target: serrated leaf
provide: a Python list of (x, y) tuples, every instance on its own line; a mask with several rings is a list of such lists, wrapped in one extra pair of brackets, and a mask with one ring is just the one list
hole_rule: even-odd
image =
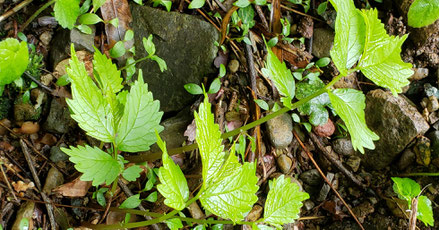
[(77, 19), (80, 14), (80, 0), (56, 0), (54, 7), (54, 15), (59, 24), (64, 28), (73, 29)]
[(72, 82), (72, 95), (73, 99), (66, 99), (67, 103), (72, 111), (71, 117), (78, 122), (79, 126), (90, 136), (105, 142), (113, 142), (115, 130), (114, 129), (114, 118), (110, 106), (104, 98), (99, 89), (88, 75), (83, 63), (79, 61), (72, 44), (71, 49), (72, 57), (70, 61), (70, 65), (67, 69), (67, 72)]
[(394, 183), (393, 188), (394, 192), (397, 193), (399, 198), (407, 201), (410, 206), (412, 198), (416, 197), (420, 194), (421, 190), (420, 185), (415, 181), (409, 178), (405, 178), (394, 177), (390, 178), (392, 179)]
[(285, 106), (291, 108), (291, 101), (295, 95), (295, 85), (294, 78), (290, 70), (286, 66), (285, 62), (281, 63), (271, 49), (267, 47), (268, 52), (266, 64), (266, 68), (262, 68), (262, 72), (273, 81), (275, 85), (279, 92), (283, 97), (281, 100)]
[(143, 171), (141, 167), (138, 165), (134, 165), (128, 168), (123, 171), (122, 176), (128, 181), (136, 181), (136, 179), (140, 177), (140, 173)]
[(257, 201), (257, 197), (255, 194), (258, 190), (256, 172), (256, 164), (247, 162), (242, 165), (239, 163), (234, 151), (231, 151), (227, 160), (219, 173), (213, 178), (214, 183), (207, 187), (201, 196), (200, 200), (204, 208), (216, 215), (226, 219), (230, 219), (235, 222), (243, 220), (246, 215), (252, 208), (253, 204)]
[(351, 68), (358, 60), (363, 52), (365, 41), (365, 25), (364, 20), (355, 7), (353, 0), (329, 0), (337, 12), (335, 27), (336, 34), (335, 34), (333, 47), (330, 52), (333, 61), (336, 66), (342, 75), (347, 76), (347, 70)]
[(79, 18), (79, 23), (82, 24), (89, 25), (93, 25), (98, 23), (102, 21), (103, 21), (99, 16), (93, 13), (88, 13), (81, 15)]
[(113, 158), (107, 153), (103, 151), (96, 147), (84, 146), (79, 146), (77, 147), (72, 147), (69, 149), (65, 148), (61, 148), (61, 150), (71, 157), (68, 159), (75, 164), (75, 169), (84, 174), (79, 178), (83, 181), (92, 181), (92, 186), (97, 186), (105, 182), (108, 185), (114, 181), (122, 170), (122, 169), (118, 161)]
[(431, 201), (425, 196), (420, 196), (418, 199), (418, 205), (417, 214), (417, 218), (423, 222), (426, 226), (434, 226), (434, 220), (432, 206)]
[(176, 218), (171, 218), (173, 219), (169, 219), (165, 221), (165, 222), (167, 226), (170, 230), (176, 230), (181, 229), (183, 228), (183, 224), (180, 219)]
[(423, 27), (429, 25), (433, 23), (438, 19), (439, 19), (439, 0), (415, 0), (411, 5), (407, 14), (409, 26), (417, 28)]
[(402, 61), (400, 56), (402, 43), (406, 40), (407, 35), (400, 37), (388, 36), (384, 27), (384, 26), (378, 18), (378, 11), (375, 9), (371, 10), (362, 10), (361, 13), (366, 24), (366, 37), (364, 49), (364, 52), (358, 65), (358, 67), (365, 76), (381, 87), (389, 88), (395, 96), (403, 90), (401, 88), (409, 84), (408, 78), (413, 75), (412, 65)]
[(293, 223), (295, 219), (299, 218), (300, 209), (302, 206), (302, 201), (310, 198), (309, 197), (308, 193), (302, 192), (297, 184), (291, 182), (290, 178), (284, 178), (284, 174), (279, 177), (270, 182), (270, 190), (268, 194), (264, 209), (264, 217), (263, 222), (276, 226), (282, 225), (286, 223)]
[(155, 130), (159, 132), (163, 130), (163, 127), (159, 125), (163, 112), (159, 111), (160, 107), (159, 101), (153, 99), (152, 93), (148, 91), (148, 86), (143, 80), (142, 71), (139, 70), (139, 74), (138, 79), (131, 88), (129, 93), (126, 98), (123, 115), (117, 127), (116, 143), (119, 149), (123, 151), (132, 152), (144, 151), (149, 150), (150, 145), (156, 142)]
[(20, 42), (16, 39), (11, 38), (7, 38), (0, 42), (0, 86), (6, 85), (11, 83), (17, 79), (19, 79), (23, 73), (24, 73), (28, 66), (29, 60), (29, 55), (27, 45), (24, 41)]
[(183, 210), (186, 206), (186, 202), (189, 197), (189, 191), (186, 179), (184, 175), (179, 166), (174, 163), (174, 162), (169, 156), (167, 152), (166, 145), (157, 134), (157, 143), (163, 153), (162, 156), (163, 166), (159, 170), (158, 176), (160, 180), (161, 184), (157, 185), (158, 190), (165, 198), (164, 203), (168, 206), (173, 208), (177, 210)]
[(188, 8), (191, 9), (196, 9), (200, 8), (205, 4), (205, 0), (194, 0), (189, 4)]
[(119, 92), (123, 87), (122, 83), (123, 79), (120, 76), (120, 71), (118, 70), (116, 65), (112, 63), (111, 59), (109, 59), (96, 48), (95, 49), (94, 58), (93, 62), (94, 70), (94, 75), (102, 91), (106, 95), (115, 94)]
[(206, 188), (210, 186), (213, 182), (212, 180), (220, 171), (225, 159), (224, 146), (220, 143), (222, 143), (221, 133), (218, 125), (214, 123), (214, 116), (211, 111), (211, 105), (208, 101), (208, 97), (204, 97), (204, 102), (200, 104), (199, 112), (194, 112), (195, 116), (196, 130), (196, 139), (200, 152), (203, 167), (202, 171), (203, 183), (203, 187)]
[(140, 205), (141, 201), (140, 198), (140, 194), (136, 194), (136, 195), (131, 196), (124, 201), (119, 207), (121, 209), (132, 209), (136, 208)]
[(373, 141), (378, 140), (379, 136), (377, 135), (368, 128), (365, 121), (365, 116), (364, 112), (365, 104), (365, 97), (363, 93), (359, 91), (352, 89), (337, 89), (332, 91), (328, 91), (329, 97), (332, 105), (336, 112), (345, 123), (348, 130), (351, 136), (352, 144), (354, 149), (364, 153), (363, 147), (370, 149), (374, 149), (375, 147)]

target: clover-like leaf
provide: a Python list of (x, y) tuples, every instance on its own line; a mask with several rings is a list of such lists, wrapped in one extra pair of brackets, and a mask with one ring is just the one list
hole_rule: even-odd
[(337, 11), (337, 15), (335, 25), (335, 34), (333, 47), (330, 52), (334, 63), (342, 75), (347, 75), (347, 71), (357, 62), (363, 52), (365, 40), (365, 25), (364, 20), (359, 12), (355, 7), (353, 0), (330, 0), (331, 3)]
[(163, 153), (162, 157), (163, 165), (159, 170), (158, 176), (160, 180), (161, 184), (157, 185), (158, 190), (165, 198), (164, 203), (168, 206), (173, 208), (177, 210), (183, 210), (186, 206), (186, 202), (189, 197), (189, 191), (186, 179), (184, 175), (179, 166), (174, 163), (174, 162), (169, 156), (167, 152), (166, 145), (157, 134), (157, 143)]
[(403, 62), (400, 56), (402, 43), (406, 40), (407, 36), (397, 37), (387, 35), (384, 25), (378, 18), (378, 12), (375, 8), (371, 10), (362, 10), (361, 13), (364, 19), (366, 26), (366, 37), (363, 54), (357, 68), (361, 70), (364, 75), (378, 85), (390, 89), (393, 95), (402, 92), (401, 88), (409, 84), (408, 78), (413, 75), (412, 64)]
[(113, 158), (107, 153), (103, 151), (96, 147), (84, 146), (79, 146), (77, 147), (72, 147), (69, 149), (65, 148), (61, 148), (61, 150), (70, 156), (69, 160), (74, 163), (76, 170), (84, 174), (79, 178), (83, 181), (92, 181), (92, 186), (97, 186), (105, 182), (108, 185), (115, 180), (122, 170), (121, 166), (118, 161)]
[(160, 104), (159, 101), (153, 99), (152, 93), (148, 91), (148, 86), (143, 80), (142, 71), (139, 70), (139, 75), (138, 79), (131, 88), (129, 93), (126, 98), (123, 115), (117, 127), (116, 143), (119, 149), (123, 151), (132, 152), (144, 151), (149, 150), (150, 145), (156, 142), (156, 138), (154, 132), (155, 129), (159, 132), (163, 130), (163, 127), (159, 125), (163, 112), (159, 111)]
[(360, 91), (352, 89), (338, 89), (331, 91), (327, 91), (332, 105), (336, 112), (345, 123), (348, 130), (351, 136), (352, 144), (354, 149), (364, 153), (363, 147), (370, 149), (374, 149), (375, 147), (373, 141), (378, 140), (379, 136), (377, 135), (368, 128), (365, 121), (365, 116), (364, 112), (365, 104), (365, 98), (364, 94)]
[(274, 226), (280, 226), (286, 223), (292, 223), (299, 217), (300, 209), (302, 206), (302, 201), (308, 199), (309, 197), (308, 193), (302, 192), (297, 184), (291, 182), (290, 178), (284, 178), (284, 174), (270, 182), (270, 190), (268, 194), (264, 209), (264, 215), (263, 222), (270, 224)]
[(0, 42), (0, 86), (2, 86), (10, 83), (21, 77), (24, 72), (28, 66), (29, 60), (29, 55), (27, 45), (24, 41), (20, 42), (16, 39), (11, 38), (7, 38)]
[(80, 0), (57, 0), (55, 1), (54, 10), (54, 14), (55, 18), (58, 22), (63, 28), (72, 29), (73, 29), (77, 19), (80, 14)]

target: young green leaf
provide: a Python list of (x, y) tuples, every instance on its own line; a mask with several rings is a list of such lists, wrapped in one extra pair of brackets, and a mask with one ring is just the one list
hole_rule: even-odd
[(222, 142), (221, 133), (218, 125), (214, 123), (214, 116), (211, 112), (211, 105), (208, 101), (207, 95), (202, 104), (201, 102), (199, 109), (199, 113), (195, 112), (194, 113), (196, 125), (196, 139), (200, 152), (203, 167), (202, 170), (203, 184), (203, 188), (209, 187), (220, 170), (224, 162), (225, 153), (223, 151), (225, 147), (221, 144)]
[(71, 81), (71, 80), (68, 74), (66, 74), (57, 79), (56, 84), (56, 85), (60, 86), (64, 86), (68, 85)]
[(95, 47), (94, 61), (93, 59), (94, 73), (95, 77), (98, 83), (100, 88), (105, 95), (115, 94), (119, 92), (123, 87), (122, 83), (123, 79), (120, 76), (120, 71), (118, 70), (116, 65), (112, 63), (111, 59), (109, 59), (96, 48)]
[(80, 14), (80, 0), (57, 0), (55, 1), (54, 10), (54, 15), (56, 19), (63, 28), (73, 29), (77, 19)]
[(254, 100), (257, 105), (264, 110), (269, 110), (269, 106), (268, 103), (263, 100), (259, 99), (256, 99)]
[(302, 205), (303, 200), (309, 199), (308, 193), (302, 192), (297, 184), (291, 182), (290, 178), (284, 178), (284, 174), (270, 182), (270, 188), (265, 205), (264, 212), (264, 217), (263, 222), (267, 223), (274, 226), (280, 226), (286, 223), (291, 223), (299, 217), (300, 209)]
[(103, 21), (99, 16), (93, 13), (88, 13), (81, 15), (79, 18), (79, 23), (82, 24), (89, 25), (93, 25), (98, 23), (102, 21)]
[(239, 0), (235, 2), (234, 5), (240, 7), (240, 8), (244, 8), (250, 5), (252, 3), (248, 0)]
[(202, 88), (198, 85), (193, 83), (187, 83), (189, 84), (185, 84), (184, 87), (188, 93), (189, 92), (190, 94), (197, 95), (202, 94), (203, 92)]
[(149, 58), (157, 63), (159, 67), (161, 72), (165, 71), (166, 69), (167, 71), (167, 66), (165, 61), (156, 55), (152, 55), (154, 56), (150, 56)]
[(93, 0), (93, 9), (95, 13), (106, 1), (107, 0)]
[(88, 25), (80, 24), (82, 25), (75, 26), (79, 31), (85, 34), (91, 34), (92, 32), (91, 26), (90, 28)]
[(418, 199), (418, 205), (417, 214), (417, 218), (420, 220), (427, 226), (429, 225), (433, 227), (434, 226), (434, 222), (432, 206), (431, 201), (425, 196), (420, 196)]
[(111, 57), (116, 58), (120, 57), (124, 55), (126, 51), (123, 41), (118, 41), (109, 51)]
[(148, 56), (153, 56), (155, 54), (156, 50), (155, 46), (152, 40), (153, 39), (153, 35), (152, 34), (150, 35), (149, 36), (147, 40), (145, 37), (143, 37), (142, 42), (145, 50), (148, 54)]
[(409, 205), (410, 206), (412, 198), (416, 197), (421, 193), (421, 189), (419, 184), (415, 181), (409, 178), (405, 178), (394, 177), (390, 178), (392, 179), (394, 183), (393, 188), (394, 192), (397, 193), (399, 198), (408, 201)]
[(220, 78), (215, 78), (213, 82), (211, 84), (208, 92), (206, 93), (211, 94), (217, 93), (220, 89), (221, 87), (221, 83)]
[(365, 104), (365, 97), (363, 93), (359, 91), (352, 89), (337, 89), (332, 91), (328, 91), (329, 97), (332, 105), (336, 112), (345, 123), (348, 130), (351, 136), (353, 148), (356, 150), (358, 149), (361, 153), (365, 153), (363, 147), (370, 149), (374, 149), (375, 147), (373, 141), (378, 140), (379, 136), (377, 135), (368, 128), (365, 121), (365, 116), (364, 112)]
[(281, 100), (285, 106), (291, 108), (291, 101), (294, 97), (295, 93), (295, 85), (294, 78), (291, 73), (291, 71), (287, 68), (285, 63), (280, 62), (279, 60), (270, 48), (267, 47), (268, 52), (266, 64), (266, 68), (262, 68), (262, 72), (273, 81), (275, 85), (279, 92), (283, 97)]
[[(247, 162), (242, 165), (239, 163), (234, 151), (233, 149), (230, 153), (228, 158), (218, 174), (214, 174), (212, 179), (214, 183), (208, 186), (201, 196), (200, 200), (204, 208), (218, 216), (219, 216), (225, 219), (230, 219), (235, 222), (243, 220), (246, 215), (252, 208), (253, 204), (257, 201), (257, 196), (254, 194), (258, 191), (256, 172), (256, 164)], [(203, 170), (205, 167), (203, 163)]]
[(363, 51), (365, 42), (365, 25), (364, 20), (355, 7), (353, 0), (329, 0), (337, 12), (335, 27), (336, 34), (335, 35), (333, 47), (330, 52), (332, 58), (334, 63), (342, 75), (346, 76), (348, 71), (357, 61), (360, 57)]
[(155, 191), (151, 193), (145, 198), (146, 201), (151, 202), (156, 202), (157, 200), (157, 191)]
[(131, 196), (124, 201), (119, 207), (121, 209), (132, 209), (136, 208), (140, 205), (141, 201), (140, 198), (140, 194), (136, 194), (136, 195)]
[(71, 157), (68, 159), (75, 164), (75, 169), (84, 174), (79, 178), (83, 181), (92, 181), (92, 186), (97, 186), (105, 182), (108, 185), (114, 181), (122, 170), (122, 169), (118, 161), (113, 158), (107, 153), (103, 151), (96, 147), (84, 146), (79, 146), (77, 147), (72, 147), (69, 149), (65, 148), (61, 148), (61, 150)]
[(220, 64), (220, 68), (218, 69), (220, 69), (219, 76), (221, 78), (225, 76), (226, 74), (226, 69), (224, 65), (225, 64)]
[(133, 30), (129, 29), (131, 30), (128, 30), (126, 31), (124, 36), (124, 40), (128, 41), (133, 39), (134, 38), (134, 34)]
[(200, 8), (205, 4), (205, 0), (194, 0), (189, 4), (188, 8), (191, 9), (196, 9)]
[(152, 93), (148, 91), (148, 86), (143, 80), (142, 71), (139, 70), (139, 74), (138, 79), (131, 88), (129, 93), (126, 97), (126, 103), (125, 103), (123, 115), (117, 127), (116, 143), (119, 149), (123, 151), (132, 152), (144, 151), (149, 150), (150, 145), (156, 142), (156, 138), (154, 134), (154, 129), (159, 132), (163, 130), (163, 127), (159, 125), (163, 112), (159, 112), (160, 106), (159, 101), (153, 99)]
[(362, 10), (361, 13), (366, 23), (366, 36), (364, 52), (358, 65), (358, 68), (362, 71), (365, 76), (381, 87), (389, 88), (396, 97), (397, 93), (403, 92), (401, 88), (409, 84), (408, 78), (413, 75), (412, 65), (402, 61), (400, 56), (402, 43), (406, 40), (407, 36), (397, 37), (387, 35), (384, 26), (378, 18), (378, 11), (375, 9), (371, 10)]
[(170, 230), (178, 230), (183, 228), (183, 224), (180, 219), (176, 218), (171, 218), (173, 219), (169, 219), (165, 221), (165, 222), (167, 226)]
[(415, 0), (410, 7), (408, 13), (407, 18), (408, 16), (408, 22), (409, 26), (417, 28), (423, 27), (429, 25), (433, 23), (438, 19), (439, 19), (439, 0)]
[(19, 42), (18, 40), (11, 38), (7, 38), (0, 42), (0, 86), (12, 83), (12, 82), (21, 77), (24, 72), (28, 66), (29, 60), (29, 55), (27, 45), (25, 41)]
[(320, 4), (319, 5), (317, 9), (317, 13), (320, 15), (321, 15), (326, 11), (328, 3), (326, 0), (325, 2), (323, 2)]
[(153, 7), (158, 7), (156, 6), (161, 5), (165, 7), (168, 12), (170, 12), (172, 4), (172, 1), (166, 0), (153, 0)]
[(164, 203), (168, 206), (173, 208), (177, 210), (183, 210), (186, 206), (186, 202), (189, 197), (189, 191), (186, 179), (179, 166), (175, 164), (173, 160), (169, 156), (167, 152), (166, 145), (157, 134), (157, 143), (163, 153), (162, 156), (163, 166), (159, 170), (158, 176), (160, 180), (161, 184), (157, 185), (158, 190), (165, 198)]
[(316, 62), (316, 66), (320, 67), (324, 67), (328, 65), (329, 65), (329, 64), (331, 60), (329, 57), (325, 57), (320, 59)]
[(70, 61), (70, 65), (67, 69), (67, 72), (72, 82), (72, 95), (73, 99), (68, 99), (66, 100), (72, 112), (72, 118), (77, 121), (80, 127), (87, 132), (87, 135), (105, 142), (113, 142), (115, 130), (114, 129), (114, 117), (110, 106), (104, 98), (101, 92), (90, 77), (88, 75), (83, 63), (79, 61), (72, 44), (71, 49), (72, 57)]
[(140, 177), (140, 173), (143, 171), (141, 167), (138, 165), (134, 165), (128, 168), (123, 171), (122, 176), (128, 181), (136, 181), (137, 178)]

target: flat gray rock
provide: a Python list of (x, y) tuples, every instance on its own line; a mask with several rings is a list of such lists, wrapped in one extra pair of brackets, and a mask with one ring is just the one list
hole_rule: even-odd
[(428, 124), (413, 104), (406, 97), (402, 96), (395, 97), (389, 92), (378, 89), (369, 92), (366, 97), (366, 107), (365, 111), (367, 126), (381, 138), (375, 142), (376, 150), (366, 150), (364, 157), (364, 163), (368, 166), (377, 169), (381, 169), (389, 165), (405, 148), (417, 135), (423, 135), (429, 128)]
[(154, 98), (160, 100), (161, 108), (164, 112), (177, 111), (183, 108), (192, 102), (194, 98), (185, 90), (183, 86), (188, 83), (200, 84), (202, 78), (215, 71), (213, 67), (213, 61), (216, 56), (218, 49), (213, 43), (219, 39), (219, 34), (213, 26), (206, 22), (194, 16), (182, 14), (175, 12), (167, 12), (157, 9), (145, 6), (134, 5), (136, 6), (131, 8), (133, 21), (131, 25), (135, 34), (136, 60), (147, 55), (143, 47), (142, 40), (143, 37), (147, 37), (151, 34), (155, 35), (153, 41), (156, 47), (156, 54), (167, 62), (168, 70), (162, 73), (156, 63), (152, 61), (145, 61), (138, 64), (137, 66), (142, 69), (145, 82), (149, 84), (149, 89), (153, 92)]

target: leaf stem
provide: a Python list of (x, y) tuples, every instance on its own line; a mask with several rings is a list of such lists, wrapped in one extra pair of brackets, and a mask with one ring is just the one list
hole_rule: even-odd
[(41, 7), (23, 24), (20, 29), (20, 32), (24, 31), (24, 30), (38, 15), (47, 8), (56, 2), (56, 0), (52, 0), (48, 2)]
[[(259, 119), (239, 128), (226, 133), (222, 134), (221, 138), (225, 139), (229, 137), (234, 136), (264, 123), (273, 118), (291, 110), (295, 109), (311, 100), (316, 97), (324, 93), (338, 81), (345, 76), (340, 74), (336, 77), (323, 88), (309, 96), (292, 104), (291, 108), (285, 107), (277, 111)], [(138, 163), (148, 161), (152, 161), (160, 159), (162, 152), (158, 151), (153, 153), (143, 154), (135, 156), (127, 156), (126, 159), (134, 163)], [(180, 153), (191, 151), (197, 148), (199, 146), (195, 143), (193, 144), (168, 150), (168, 155), (174, 155)], [(354, 68), (347, 73), (351, 73), (355, 71)]]
[(407, 177), (408, 176), (439, 176), (439, 173), (424, 173), (420, 172), (422, 173), (410, 173), (402, 174), (401, 176)]
[(131, 66), (136, 64), (142, 61), (144, 61), (150, 58), (150, 56), (146, 56), (148, 57), (144, 57), (137, 60), (131, 63), (126, 65), (123, 67), (119, 69), (121, 71), (126, 69)]

